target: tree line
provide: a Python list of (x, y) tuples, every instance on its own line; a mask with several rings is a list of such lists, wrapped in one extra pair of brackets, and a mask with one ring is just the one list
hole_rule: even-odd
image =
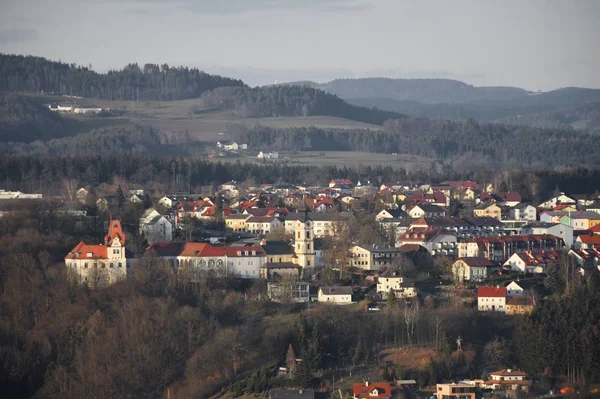
[(122, 101), (145, 100), (174, 100), (195, 98), (207, 91), (224, 86), (245, 86), (241, 80), (207, 74), (195, 68), (179, 67), (172, 67), (167, 64), (146, 64), (142, 67), (135, 63), (129, 64), (121, 70), (112, 70), (104, 74), (98, 73), (87, 67), (53, 61), (40, 57), (5, 54), (0, 54), (0, 91), (19, 92), (51, 93)]
[(537, 167), (560, 165), (598, 165), (600, 161), (597, 156), (600, 152), (600, 142), (593, 136), (568, 130), (556, 130), (488, 123), (479, 123), (473, 120), (463, 121), (450, 121), (438, 119), (405, 118), (385, 121), (382, 130), (357, 129), (324, 129), (315, 127), (301, 128), (285, 128), (281, 129), (262, 126), (257, 126), (238, 132), (238, 139), (256, 148), (271, 148), (281, 151), (357, 151), (377, 153), (389, 153), (408, 154), (444, 160), (455, 158), (470, 154), (483, 158), (490, 167), (502, 167), (507, 165)]

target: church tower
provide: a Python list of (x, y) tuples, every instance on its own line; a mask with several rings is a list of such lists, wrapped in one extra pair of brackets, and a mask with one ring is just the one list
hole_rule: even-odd
[(294, 234), (294, 247), (296, 258), (296, 263), (303, 268), (303, 272), (308, 268), (315, 268), (315, 253), (313, 233), (313, 223), (305, 213), (304, 217), (300, 218), (296, 223)]

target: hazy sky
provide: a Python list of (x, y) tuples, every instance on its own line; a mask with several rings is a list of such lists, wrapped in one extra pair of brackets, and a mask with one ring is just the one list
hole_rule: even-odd
[(378, 76), (401, 77), (445, 77), (459, 79), (475, 85), (512, 85), (534, 90), (573, 86), (600, 88), (600, 0), (413, 0), (52, 0), (0, 0), (0, 52), (38, 55), (67, 62), (88, 65), (99, 71), (122, 67), (130, 62), (194, 66), (244, 79), (251, 85), (283, 81), (309, 79), (321, 81), (339, 77)]

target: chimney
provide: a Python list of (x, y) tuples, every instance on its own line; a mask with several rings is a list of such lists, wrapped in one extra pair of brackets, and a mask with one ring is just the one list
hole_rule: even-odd
[(512, 369), (507, 369), (507, 372), (511, 373), (512, 371)]

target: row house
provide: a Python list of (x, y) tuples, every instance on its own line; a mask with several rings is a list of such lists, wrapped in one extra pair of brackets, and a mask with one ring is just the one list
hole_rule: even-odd
[(425, 228), (411, 228), (396, 238), (396, 246), (399, 247), (409, 244), (416, 244), (425, 248), (432, 255), (438, 255), (455, 256), (457, 251), (457, 238), (454, 233), (440, 228), (430, 227)]
[(574, 244), (574, 231), (572, 227), (561, 223), (550, 223), (538, 221), (531, 222), (523, 226), (520, 231), (520, 235), (551, 235), (563, 239), (566, 247), (569, 248)]
[(565, 244), (561, 238), (546, 234), (545, 235), (512, 236), (498, 237), (487, 237), (473, 238), (465, 241), (458, 244), (458, 257), (481, 257), (493, 260), (499, 262), (503, 262), (509, 258), (515, 253), (536, 250), (562, 250)]
[(283, 228), (283, 223), (279, 218), (272, 216), (253, 216), (246, 220), (246, 228), (248, 232), (259, 235), (265, 235), (270, 233), (280, 228)]
[(440, 228), (454, 233), (458, 239), (465, 239), (484, 236), (495, 236), (503, 234), (503, 224), (494, 218), (486, 217), (440, 217), (436, 218), (421, 218), (411, 223), (410, 228)]

